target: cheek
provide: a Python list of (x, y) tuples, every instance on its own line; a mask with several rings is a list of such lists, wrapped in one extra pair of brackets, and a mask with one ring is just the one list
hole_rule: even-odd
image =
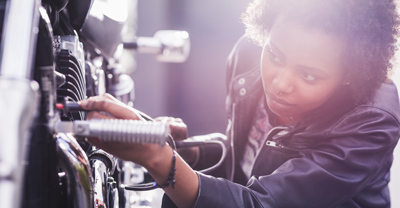
[(264, 86), (264, 88), (265, 88), (272, 84), (272, 82), (276, 74), (275, 71), (276, 71), (273, 65), (274, 64), (272, 64), (265, 60), (264, 59), (261, 65), (261, 73)]
[(303, 84), (297, 87), (297, 92), (298, 97), (297, 98), (299, 102), (298, 104), (303, 108), (308, 109), (312, 109), (317, 107), (322, 104), (331, 97), (336, 88), (337, 85), (334, 83), (327, 83), (329, 84), (317, 85), (311, 85)]

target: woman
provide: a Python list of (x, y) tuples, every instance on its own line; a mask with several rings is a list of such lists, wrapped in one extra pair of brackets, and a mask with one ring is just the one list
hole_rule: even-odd
[[(223, 167), (216, 174), (228, 179), (213, 177), (194, 172), (178, 155), (172, 160), (174, 153), (170, 146), (144, 145), (132, 145), (102, 142), (96, 139), (89, 139), (93, 144), (121, 158), (143, 165), (178, 207), (390, 207), (388, 184), (393, 150), (400, 136), (400, 110), (396, 87), (387, 77), (392, 67), (391, 60), (395, 54), (399, 17), (393, 0), (255, 0), (247, 9), (242, 18), (247, 27), (246, 35), (264, 46), (262, 50), (256, 48), (243, 37), (235, 47), (228, 62), (228, 76), (229, 90), (227, 101), (229, 119), (228, 132), (228, 148), (232, 157), (227, 158)], [(107, 112), (117, 118), (130, 119), (141, 119), (136, 110), (128, 108), (108, 95), (88, 99), (80, 103), (84, 108)], [(100, 113), (92, 112), (88, 118), (113, 118)], [(200, 151), (200, 158), (207, 158), (207, 148)]]

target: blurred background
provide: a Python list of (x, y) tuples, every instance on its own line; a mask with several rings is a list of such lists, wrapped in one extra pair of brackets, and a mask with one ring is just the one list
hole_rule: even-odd
[(200, 1), (168, 0), (163, 1), (155, 0), (137, 1), (136, 6), (138, 10), (136, 32), (137, 36), (152, 36), (158, 30), (170, 29), (175, 30), (185, 30), (189, 33), (191, 41), (190, 54), (186, 62), (181, 64), (157, 63), (151, 55), (141, 54), (136, 54), (136, 69), (132, 74), (135, 84), (135, 107), (153, 117), (162, 116), (181, 117), (188, 126), (190, 136), (216, 132), (225, 133), (226, 122), (225, 105), (226, 88), (225, 77), (225, 71), (226, 59), (237, 39), (244, 34), (244, 27), (240, 21), (240, 16), (249, 1), (245, 0), (204, 0)]

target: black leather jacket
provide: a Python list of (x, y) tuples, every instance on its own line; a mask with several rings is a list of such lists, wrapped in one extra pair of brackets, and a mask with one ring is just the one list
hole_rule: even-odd
[[(394, 149), (400, 136), (400, 107), (395, 84), (386, 83), (377, 91), (373, 99), (366, 103), (358, 105), (349, 104), (341, 97), (330, 100), (323, 108), (316, 110), (317, 116), (304, 122), (289, 126), (276, 126), (270, 132), (267, 139), (256, 156), (252, 172), (253, 177), (247, 181), (239, 166), (239, 161), (242, 156), (252, 122), (257, 103), (263, 94), (260, 75), (259, 60), (261, 49), (243, 37), (236, 45), (228, 60), (228, 68), (227, 77), (229, 85), (229, 92), (227, 98), (227, 108), (229, 121), (227, 130), (229, 155), (223, 167), (212, 174), (226, 178), (226, 179), (199, 174), (200, 184), (198, 198), (194, 206), (207, 208), (216, 207), (284, 207), (308, 207), (390, 207), (390, 201), (388, 185)], [(207, 149), (202, 149), (202, 157), (208, 157)]]

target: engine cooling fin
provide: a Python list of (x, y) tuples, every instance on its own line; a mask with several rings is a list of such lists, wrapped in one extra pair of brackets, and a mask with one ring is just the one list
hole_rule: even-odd
[[(66, 83), (57, 89), (57, 102), (63, 102), (65, 98), (69, 101), (77, 102), (86, 98), (86, 86), (85, 77), (83, 73), (82, 67), (79, 63), (77, 59), (72, 55), (71, 51), (64, 49), (57, 52), (56, 60), (57, 66), (56, 70), (66, 76)], [(85, 120), (85, 112), (80, 111), (78, 112), (70, 112), (67, 116), (63, 116), (62, 120), (72, 121), (73, 120)]]

